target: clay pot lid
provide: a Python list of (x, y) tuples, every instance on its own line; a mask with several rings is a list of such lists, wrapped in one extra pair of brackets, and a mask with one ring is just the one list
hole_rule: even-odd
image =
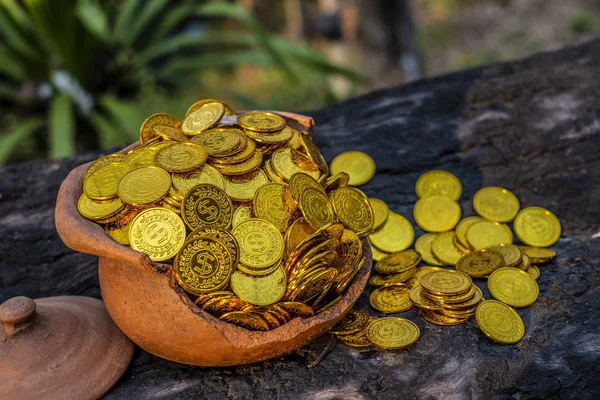
[(22, 296), (9, 299), (0, 306), (0, 399), (95, 399), (107, 392), (119, 379), (125, 371), (133, 355), (134, 345), (117, 327), (111, 319), (102, 301), (93, 298), (78, 296), (65, 296), (45, 298), (34, 300)]

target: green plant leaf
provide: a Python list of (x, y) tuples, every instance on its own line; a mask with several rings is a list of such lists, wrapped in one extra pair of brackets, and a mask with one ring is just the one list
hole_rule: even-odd
[(139, 140), (139, 134), (140, 126), (147, 116), (135, 103), (134, 101), (124, 101), (110, 95), (105, 95), (100, 100), (101, 105), (111, 118), (117, 128), (127, 137), (130, 142)]
[(157, 25), (150, 34), (150, 40), (146, 41), (150, 45), (156, 42), (164, 37), (172, 31), (176, 27), (188, 18), (193, 15), (193, 11), (197, 8), (197, 5), (188, 3), (186, 4), (182, 4), (171, 9), (157, 22)]
[(5, 99), (12, 100), (16, 97), (18, 92), (17, 89), (12, 86), (11, 86), (0, 81), (0, 99)]
[(127, 137), (121, 133), (117, 127), (113, 123), (103, 116), (98, 113), (94, 113), (88, 119), (96, 131), (102, 148), (106, 149), (118, 146), (123, 146), (127, 144)]
[(124, 0), (117, 8), (117, 13), (113, 31), (115, 36), (120, 42), (124, 43), (129, 32), (131, 27), (135, 21), (136, 17), (136, 10), (141, 2), (141, 0)]
[(49, 157), (55, 159), (65, 157), (75, 153), (75, 118), (73, 110), (73, 106), (70, 98), (66, 95), (61, 94), (54, 97), (50, 105), (48, 120), (49, 120), (49, 130), (50, 140)]
[(15, 12), (15, 8), (21, 8), (12, 1), (4, 0), (0, 2), (0, 34), (4, 39), (10, 48), (22, 56), (30, 60), (34, 60), (40, 58), (40, 52), (31, 41), (31, 37), (27, 34), (26, 25), (21, 25), (19, 20), (21, 20), (19, 12)]
[(24, 122), (19, 123), (11, 128), (10, 131), (4, 134), (0, 135), (0, 165), (6, 164), (14, 150), (18, 145), (22, 143), (25, 138), (32, 134), (38, 129), (44, 125), (43, 120), (35, 118)]
[(76, 8), (76, 15), (84, 26), (97, 38), (106, 42), (111, 42), (111, 34), (107, 15), (104, 9), (94, 0), (78, 0)]
[(169, 0), (155, 0), (151, 1), (143, 2), (143, 8), (138, 14), (136, 19), (128, 34), (125, 38), (125, 43), (131, 47), (135, 43), (139, 36), (143, 33), (147, 26), (161, 11), (167, 4)]
[(0, 74), (13, 79), (17, 81), (24, 80), (26, 75), (22, 64), (17, 56), (11, 51), (6, 46), (0, 45)]

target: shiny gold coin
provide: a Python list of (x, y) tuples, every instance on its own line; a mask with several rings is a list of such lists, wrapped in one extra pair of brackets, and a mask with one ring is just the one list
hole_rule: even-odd
[(420, 335), (420, 331), (417, 325), (411, 321), (403, 318), (390, 317), (381, 318), (370, 323), (367, 329), (367, 339), (376, 346), (385, 349), (399, 349), (409, 347), (417, 341)]
[(242, 222), (248, 219), (253, 218), (253, 211), (252, 207), (248, 206), (240, 206), (235, 209), (232, 219), (232, 226), (233, 228), (240, 224)]
[(475, 296), (477, 288), (472, 284), (469, 289), (462, 293), (454, 295), (442, 295), (434, 294), (428, 291), (424, 291), (423, 295), (433, 301), (445, 307), (450, 307), (448, 306), (459, 304), (459, 305), (469, 301)]
[(158, 113), (152, 115), (145, 120), (142, 124), (140, 128), (140, 143), (144, 144), (148, 142), (152, 139), (158, 136), (157, 132), (153, 129), (155, 125), (163, 125), (173, 127), (179, 127), (181, 124), (179, 120), (174, 116), (166, 113)]
[(460, 245), (465, 248), (469, 248), (469, 244), (466, 238), (466, 233), (468, 229), (472, 225), (477, 222), (485, 221), (485, 219), (478, 216), (470, 216), (462, 219), (456, 226), (455, 230), (456, 238)]
[(240, 143), (236, 149), (232, 150), (230, 155), (219, 155), (211, 157), (211, 162), (217, 164), (222, 165), (226, 165), (235, 164), (243, 162), (247, 160), (253, 156), (256, 150), (256, 144), (251, 140), (244, 135), (242, 130), (240, 137)]
[(479, 328), (485, 335), (497, 343), (510, 344), (517, 343), (524, 336), (525, 328), (521, 318), (514, 309), (504, 303), (494, 300), (485, 300), (477, 308), (475, 315), (476, 321)]
[(513, 240), (513, 236), (512, 233), (507, 225), (496, 222), (488, 221), (487, 220), (474, 223), (471, 227), (468, 228), (466, 235), (467, 242), (469, 243), (469, 247), (476, 250), (506, 244), (512, 244)]
[(387, 204), (383, 201), (379, 199), (375, 198), (367, 198), (370, 204), (373, 211), (374, 221), (373, 226), (373, 230), (377, 230), (386, 222), (389, 212), (389, 208)]
[(193, 104), (187, 110), (185, 115), (186, 117), (206, 104), (215, 102), (222, 103), (224, 107), (225, 111), (226, 114), (231, 116), (235, 115), (235, 113), (233, 109), (225, 103), (221, 101), (212, 99), (204, 99), (199, 101), (198, 101)]
[(454, 244), (454, 232), (444, 232), (439, 234), (432, 242), (432, 252), (436, 258), (438, 260), (445, 265), (453, 266), (457, 264), (460, 259), (461, 259), (462, 255), (459, 251)]
[(183, 246), (186, 236), (186, 231), (184, 223), (176, 213), (164, 208), (157, 207), (145, 210), (138, 214), (133, 221), (130, 228), (129, 237), (132, 249), (145, 253), (154, 261), (162, 261), (167, 260), (175, 256)]
[(297, 151), (289, 149), (281, 149), (274, 152), (271, 157), (271, 165), (276, 173), (288, 182), (292, 175), (298, 172), (306, 173), (315, 179), (318, 179), (320, 174), (318, 167), (313, 161), (303, 154)]
[(386, 256), (390, 254), (391, 253), (384, 252), (378, 249), (372, 245), (370, 241), (369, 240), (369, 245), (371, 249), (372, 257), (373, 261), (379, 261), (385, 257)]
[(327, 164), (324, 158), (318, 148), (311, 139), (308, 135), (300, 133), (299, 137), (301, 141), (301, 149), (318, 167), (322, 174), (326, 176), (329, 175), (329, 169)]
[(329, 193), (342, 187), (347, 186), (349, 179), (349, 175), (343, 171), (339, 173), (327, 178), (322, 182), (322, 186), (325, 191)]
[(115, 162), (120, 161), (118, 162), (123, 162), (126, 156), (123, 154), (109, 154), (109, 155), (102, 157), (98, 159), (92, 163), (90, 165), (86, 170), (84, 174), (84, 181), (95, 171), (99, 168), (105, 165)]
[(418, 198), (423, 198), (435, 195), (441, 195), (446, 196), (455, 201), (459, 200), (462, 193), (462, 185), (456, 176), (449, 172), (441, 170), (433, 170), (427, 172), (420, 176), (416, 183), (415, 190)]
[(504, 260), (505, 267), (514, 267), (520, 264), (523, 257), (523, 253), (521, 249), (517, 246), (510, 244), (505, 245), (490, 247), (489, 249), (499, 252), (502, 256)]
[(233, 176), (227, 176), (225, 179), (225, 191), (233, 201), (249, 201), (253, 199), (259, 188), (268, 183), (269, 181), (265, 173), (260, 170), (255, 171), (243, 175)]
[(164, 139), (179, 142), (184, 142), (188, 140), (186, 136), (182, 133), (179, 127), (171, 126), (167, 125), (155, 124), (153, 128), (156, 134)]
[(262, 276), (271, 274), (284, 265), (281, 261), (269, 267), (265, 268), (256, 268), (248, 267), (240, 263), (238, 264), (237, 269), (241, 272), (247, 275), (254, 276)]
[(283, 183), (284, 179), (275, 172), (271, 164), (270, 160), (267, 160), (264, 164), (264, 170), (266, 173), (270, 181), (273, 182)]
[(472, 285), (472, 281), (470, 277), (462, 272), (451, 270), (446, 270), (442, 271), (436, 271), (423, 275), (420, 280), (421, 286), (430, 293), (441, 295), (458, 295), (468, 290)]
[(414, 238), (414, 230), (411, 223), (407, 219), (400, 215), (390, 211), (387, 220), (379, 230), (369, 235), (369, 241), (380, 250), (386, 252), (391, 253), (404, 250), (408, 248), (412, 245)]
[(283, 255), (284, 245), (282, 235), (276, 227), (265, 221), (253, 218), (245, 221), (233, 228), (232, 233), (237, 240), (241, 251), (240, 261), (244, 264), (253, 268), (266, 268), (280, 261)]
[(445, 315), (440, 311), (422, 309), (420, 312), (421, 317), (425, 320), (429, 322), (437, 325), (446, 326), (452, 326), (461, 324), (467, 322), (469, 318), (467, 317), (460, 318), (452, 317)]
[(441, 266), (443, 265), (434, 255), (432, 251), (432, 242), (437, 238), (437, 234), (431, 233), (426, 233), (417, 239), (415, 243), (415, 247), (416, 251), (420, 253), (424, 262), (431, 265), (437, 266)]
[(472, 277), (485, 277), (487, 276), (496, 270), (505, 266), (504, 256), (499, 252), (492, 249), (482, 249), (466, 255), (460, 259), (456, 265), (456, 269)]
[(489, 276), (487, 284), (491, 295), (496, 299), (514, 307), (520, 308), (529, 306), (537, 300), (539, 293), (539, 288), (536, 281), (528, 273), (516, 268), (502, 268), (497, 270)]
[(299, 207), (306, 221), (315, 229), (319, 229), (335, 221), (335, 215), (331, 204), (327, 196), (324, 192), (311, 188), (307, 188), (301, 195), (299, 202)]
[(249, 112), (238, 115), (237, 122), (242, 128), (252, 131), (261, 132), (273, 132), (278, 131), (284, 128), (286, 124), (285, 119), (276, 114), (268, 112), (261, 112), (255, 111), (253, 112)]
[(91, 199), (83, 192), (78, 201), (78, 211), (84, 218), (92, 220), (106, 219), (116, 214), (124, 208), (125, 204), (117, 197), (103, 201), (95, 201)]
[(490, 186), (481, 189), (476, 193), (473, 199), (473, 206), (478, 215), (489, 220), (504, 223), (512, 221), (520, 210), (520, 204), (516, 196), (511, 192), (505, 188), (494, 186)]
[(329, 268), (317, 268), (300, 278), (300, 281), (297, 287), (287, 295), (287, 300), (292, 301), (297, 301), (308, 302), (314, 307), (316, 307), (332, 286), (339, 271)]
[(561, 232), (561, 226), (559, 221), (555, 215), (547, 209), (540, 207), (527, 207), (520, 211), (514, 221), (513, 227), (518, 238), (521, 242), (529, 246), (542, 247), (550, 247), (560, 238)]
[(342, 187), (330, 193), (330, 197), (334, 212), (344, 226), (360, 235), (370, 232), (373, 228), (374, 220), (373, 211), (367, 197), (360, 190), (350, 187)]
[(184, 195), (188, 193), (190, 189), (199, 184), (211, 184), (225, 191), (225, 180), (221, 173), (209, 164), (204, 164), (201, 168), (189, 172), (181, 173), (172, 173), (172, 181), (173, 185), (178, 192)]
[(370, 278), (368, 283), (372, 286), (385, 286), (397, 284), (402, 283), (408, 282), (414, 276), (416, 272), (416, 268), (410, 268), (400, 273), (389, 275), (377, 275), (373, 274)]
[(421, 260), (420, 252), (411, 249), (393, 253), (380, 260), (375, 266), (375, 270), (379, 273), (385, 275), (396, 274), (415, 267)]
[(254, 213), (257, 217), (268, 221), (278, 228), (281, 232), (285, 232), (287, 228), (289, 219), (296, 208), (296, 204), (292, 197), (290, 189), (287, 184), (270, 182), (263, 185), (256, 191), (253, 202)]
[(266, 320), (257, 314), (250, 313), (243, 311), (236, 311), (232, 312), (226, 313), (219, 317), (220, 320), (228, 322), (242, 327), (250, 330), (265, 331), (269, 330), (269, 326)]
[(336, 249), (337, 257), (331, 266), (344, 273), (351, 269), (359, 262), (363, 255), (362, 243), (356, 233), (344, 228), (341, 239)]
[(135, 149), (128, 153), (124, 160), (133, 169), (146, 166), (150, 166), (154, 165), (154, 161), (156, 154), (159, 150), (158, 148), (150, 147), (140, 147)]
[(240, 250), (237, 242), (234, 236), (228, 231), (224, 229), (216, 227), (204, 227), (202, 226), (197, 228), (193, 231), (189, 235), (187, 240), (198, 238), (206, 236), (211, 237), (221, 242), (226, 245), (231, 255), (232, 265), (234, 269), (238, 264), (240, 256)]
[(386, 287), (381, 287), (373, 290), (369, 298), (370, 305), (375, 309), (385, 314), (394, 313), (398, 313), (406, 311), (410, 309), (414, 306), (413, 302), (409, 299), (409, 290), (407, 286), (390, 286)]
[(331, 163), (331, 174), (337, 174), (343, 172), (347, 173), (349, 177), (348, 185), (355, 186), (359, 186), (365, 184), (373, 178), (376, 168), (375, 163), (371, 157), (364, 153), (356, 151), (352, 151), (342, 153), (335, 157)]
[(302, 146), (302, 140), (300, 136), (303, 135), (294, 129), (293, 134), (294, 132), (292, 139), (289, 140), (286, 145), (287, 147), (295, 150), (299, 150)]
[(276, 132), (263, 133), (246, 130), (245, 133), (247, 136), (258, 143), (265, 145), (274, 145), (283, 144), (287, 142), (292, 139), (295, 131), (290, 128), (286, 126), (286, 127)]
[(521, 249), (523, 253), (529, 256), (531, 263), (536, 264), (540, 264), (545, 263), (551, 260), (556, 256), (556, 252), (552, 250), (545, 248), (534, 247), (526, 246), (522, 246)]
[(90, 175), (83, 183), (83, 191), (88, 197), (94, 200), (105, 200), (110, 199), (116, 196), (119, 182), (123, 176), (127, 174), (132, 169), (126, 162), (112, 162), (101, 167), (92, 173)]
[(417, 285), (412, 287), (409, 293), (409, 296), (411, 300), (417, 307), (426, 309), (435, 310), (439, 310), (443, 308), (442, 306), (426, 297), (425, 298), (424, 292), (425, 294), (424, 290), (421, 285)]
[(478, 287), (474, 286), (472, 287), (475, 289), (474, 294), (469, 300), (463, 302), (457, 303), (446, 303), (442, 306), (444, 310), (448, 310), (454, 312), (467, 312), (474, 311), (472, 307), (476, 307), (483, 298), (483, 293)]
[(424, 230), (428, 232), (445, 232), (453, 229), (459, 221), (461, 216), (461, 209), (459, 204), (448, 196), (438, 195), (431, 195), (427, 197), (419, 199), (415, 204), (413, 212), (415, 222)]
[(274, 304), (282, 298), (286, 289), (285, 273), (282, 266), (270, 274), (258, 277), (246, 275), (236, 270), (231, 277), (231, 287), (235, 294), (249, 303), (254, 305), (265, 306)]
[(297, 201), (299, 201), (301, 194), (308, 188), (312, 188), (320, 191), (325, 193), (323, 187), (311, 176), (302, 172), (297, 172), (292, 175), (289, 180), (289, 185), (293, 198)]
[(201, 133), (192, 137), (190, 141), (201, 146), (206, 149), (208, 156), (214, 156), (230, 152), (237, 147), (240, 143), (243, 132), (238, 129), (216, 127)]
[(312, 235), (317, 231), (302, 217), (300, 217), (293, 221), (290, 225), (286, 231), (284, 239), (285, 243), (285, 253), (287, 257), (306, 239)]
[(525, 270), (533, 279), (537, 280), (540, 276), (540, 272), (539, 268), (535, 265), (531, 265), (530, 267)]
[[(366, 334), (366, 326), (364, 329), (358, 332), (353, 334), (335, 336), (341, 343), (351, 347), (360, 348), (370, 347), (372, 346), (371, 342), (367, 339)], [(371, 316), (369, 322), (369, 323), (378, 319), (379, 318)]]
[(204, 104), (186, 116), (181, 127), (182, 132), (187, 135), (197, 135), (217, 125), (221, 119), (225, 111), (225, 108), (223, 104), (215, 101)]
[(185, 242), (180, 252), (178, 253), (173, 265), (173, 269), (177, 280), (184, 290), (193, 294), (198, 294), (207, 293), (218, 290), (226, 286), (229, 281), (234, 266), (232, 255), (228, 247), (222, 242), (211, 236), (206, 235), (194, 237)]
[(291, 302), (286, 301), (278, 303), (280, 307), (282, 307), (291, 314), (300, 317), (304, 319), (309, 318), (315, 315), (314, 310), (309, 306), (301, 302)]
[(155, 164), (160, 167), (170, 172), (174, 172), (178, 173), (185, 172), (199, 168), (206, 162), (207, 158), (206, 150), (201, 146), (191, 143), (176, 143), (160, 149), (155, 156)]
[(520, 269), (525, 270), (529, 268), (531, 264), (531, 261), (528, 255), (527, 254), (523, 254), (521, 261), (521, 263), (516, 266), (516, 267)]
[(369, 323), (370, 318), (369, 313), (365, 310), (361, 308), (352, 308), (335, 326), (328, 331), (328, 333), (336, 335), (344, 335), (356, 333), (360, 331), (366, 327)]
[(117, 193), (120, 199), (127, 204), (138, 205), (142, 205), (154, 203), (158, 201), (168, 193), (171, 187), (171, 177), (169, 173), (163, 169), (155, 166), (149, 166), (135, 169), (123, 176), (118, 185)]
[(222, 164), (213, 164), (222, 174), (227, 175), (243, 175), (258, 169), (262, 162), (262, 156), (260, 152), (256, 151), (249, 158), (242, 162), (234, 164), (220, 165)]
[(225, 192), (214, 185), (206, 184), (199, 184), (190, 189), (185, 196), (182, 205), (182, 217), (186, 224), (190, 229), (194, 229), (200, 226), (215, 226), (227, 229), (231, 222), (233, 210), (232, 202)]

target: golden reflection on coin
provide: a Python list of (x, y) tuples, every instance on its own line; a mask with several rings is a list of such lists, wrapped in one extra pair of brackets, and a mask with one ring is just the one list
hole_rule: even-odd
[(285, 119), (274, 113), (254, 111), (255, 112), (249, 112), (238, 115), (237, 122), (242, 128), (252, 131), (263, 132), (273, 132), (278, 131), (284, 128), (286, 123)]
[(350, 187), (342, 187), (330, 193), (331, 202), (335, 213), (342, 224), (360, 235), (364, 233), (369, 232), (373, 229), (374, 220), (373, 211), (367, 197), (360, 190)]
[(486, 220), (484, 221), (477, 222), (468, 228), (466, 235), (467, 242), (471, 248), (476, 250), (479, 249), (506, 244), (512, 244), (513, 240), (513, 236), (512, 233), (507, 225)]
[(280, 267), (270, 274), (262, 276), (251, 276), (235, 271), (231, 277), (231, 287), (235, 294), (249, 303), (254, 305), (263, 306), (274, 304), (282, 298), (286, 289), (285, 271)]
[(203, 106), (209, 103), (213, 103), (215, 102), (223, 104), (226, 114), (231, 116), (235, 115), (235, 113), (231, 107), (221, 101), (213, 99), (203, 99), (196, 102), (189, 107), (185, 114), (186, 117)]
[(155, 158), (156, 165), (170, 172), (186, 172), (200, 167), (207, 161), (207, 154), (205, 149), (201, 146), (191, 143), (175, 143), (170, 146), (162, 148), (156, 153)]
[(223, 190), (225, 189), (225, 180), (221, 173), (209, 164), (204, 164), (200, 169), (196, 169), (192, 171), (181, 173), (172, 173), (172, 181), (173, 185), (178, 192), (184, 195), (193, 187), (199, 184), (211, 184)]
[(276, 173), (288, 182), (292, 175), (298, 172), (306, 173), (315, 179), (318, 179), (320, 174), (318, 167), (312, 160), (303, 154), (297, 151), (289, 149), (281, 149), (274, 152), (271, 156), (271, 164)]
[(302, 194), (299, 201), (299, 206), (303, 216), (315, 229), (319, 229), (335, 221), (335, 215), (331, 204), (326, 194), (323, 192), (313, 188), (307, 188)]
[(408, 310), (414, 306), (413, 302), (409, 299), (409, 290), (407, 286), (391, 286), (387, 287), (381, 287), (373, 290), (369, 298), (370, 305), (375, 309), (385, 314), (402, 312)]
[(268, 222), (258, 219), (252, 218), (245, 221), (233, 228), (232, 233), (238, 242), (240, 249), (240, 262), (248, 266), (255, 268), (266, 268), (280, 261), (283, 255), (284, 247), (283, 237), (277, 228)]
[(513, 267), (517, 266), (521, 263), (523, 256), (523, 252), (518, 246), (510, 244), (506, 244), (508, 245), (496, 246), (490, 247), (489, 249), (499, 252), (503, 256), (505, 266), (509, 267)]
[(322, 183), (323, 189), (328, 193), (342, 187), (347, 186), (349, 180), (349, 176), (346, 172), (341, 172), (325, 179)]
[(456, 238), (460, 245), (466, 248), (470, 247), (468, 242), (466, 238), (466, 233), (468, 229), (472, 225), (477, 222), (485, 221), (485, 219), (478, 216), (470, 216), (462, 219), (456, 226), (455, 230)]
[(182, 132), (188, 135), (196, 135), (217, 125), (221, 119), (225, 111), (225, 108), (223, 104), (215, 101), (215, 102), (206, 103), (186, 116), (181, 127)]
[(129, 237), (132, 249), (145, 253), (154, 261), (163, 261), (174, 257), (184, 244), (186, 236), (186, 231), (184, 223), (176, 213), (165, 208), (158, 207), (145, 210), (138, 214), (133, 221), (130, 228)]
[(180, 122), (175, 116), (165, 113), (158, 113), (150, 116), (143, 122), (140, 128), (140, 143), (144, 144), (148, 142), (152, 139), (158, 136), (157, 132), (153, 129), (155, 125), (162, 125), (174, 127), (179, 127)]
[(249, 201), (253, 199), (258, 189), (269, 182), (269, 181), (266, 175), (261, 169), (257, 171), (253, 171), (243, 175), (233, 176), (227, 176), (225, 179), (225, 191), (233, 201)]
[(556, 256), (556, 252), (550, 249), (536, 247), (526, 246), (521, 247), (522, 252), (530, 257), (531, 263), (536, 264), (541, 264), (547, 262), (551, 260)]
[(295, 201), (292, 199), (292, 195), (289, 186), (285, 184), (272, 182), (264, 184), (256, 191), (253, 202), (255, 216), (271, 223), (284, 233), (287, 228), (289, 219), (296, 207)]
[(459, 221), (461, 216), (461, 209), (459, 204), (448, 196), (438, 195), (432, 195), (420, 199), (415, 203), (413, 213), (415, 221), (422, 229), (428, 232), (445, 232), (453, 229)]
[(364, 153), (356, 151), (348, 151), (340, 154), (333, 159), (330, 166), (332, 175), (342, 172), (348, 173), (349, 177), (348, 185), (353, 186), (359, 186), (365, 184), (373, 178), (376, 168), (375, 163), (371, 157)]
[(501, 253), (491, 249), (483, 249), (467, 254), (461, 258), (456, 265), (456, 269), (472, 277), (485, 277), (505, 265), (504, 258)]
[(213, 165), (224, 175), (241, 175), (246, 174), (259, 168), (262, 162), (262, 156), (260, 152), (256, 151), (249, 158), (242, 162), (233, 164), (228, 164), (224, 165), (215, 163)]
[(152, 127), (157, 135), (165, 139), (180, 142), (184, 142), (188, 140), (186, 136), (182, 133), (179, 127), (164, 125), (156, 124)]
[(335, 326), (328, 331), (328, 333), (338, 335), (352, 334), (360, 331), (366, 327), (369, 323), (370, 318), (369, 313), (365, 310), (361, 308), (352, 308)]
[(308, 135), (300, 133), (299, 137), (302, 145), (301, 149), (309, 158), (315, 162), (319, 169), (325, 176), (329, 175), (329, 169), (327, 164), (324, 158), (318, 148)]
[(295, 131), (287, 126), (286, 127), (276, 132), (263, 133), (246, 130), (245, 133), (247, 136), (258, 143), (265, 145), (279, 145), (287, 142), (292, 139)]
[(380, 250), (386, 252), (391, 253), (404, 250), (411, 246), (414, 239), (414, 230), (411, 223), (407, 219), (400, 215), (390, 211), (386, 222), (379, 230), (369, 235), (369, 239), (372, 244)]
[(489, 291), (494, 298), (511, 306), (519, 308), (523, 307), (527, 307), (534, 303), (537, 299), (539, 294), (539, 288), (536, 281), (526, 272), (519, 269), (506, 267), (497, 270), (489, 276), (487, 283)]
[(454, 232), (444, 232), (439, 234), (432, 242), (432, 252), (437, 260), (439, 260), (442, 264), (451, 266), (456, 265), (462, 256), (460, 252), (456, 247), (454, 243)]
[(538, 247), (550, 247), (560, 238), (561, 232), (561, 226), (559, 221), (555, 215), (545, 208), (532, 206), (522, 209), (518, 214), (513, 223), (515, 233), (520, 241), (526, 245)]
[(441, 266), (443, 265), (434, 255), (432, 251), (432, 243), (435, 238), (437, 238), (437, 234), (431, 233), (426, 233), (418, 238), (415, 243), (415, 248), (421, 255), (424, 262), (431, 265), (437, 266)]
[(107, 218), (115, 214), (124, 208), (125, 204), (117, 197), (103, 201), (95, 201), (91, 199), (83, 192), (78, 202), (78, 210), (81, 215), (87, 219), (94, 220), (98, 220)]
[(472, 280), (468, 275), (458, 271), (452, 270), (445, 270), (443, 271), (436, 271), (423, 275), (420, 279), (421, 286), (430, 293), (441, 295), (455, 295), (468, 291), (472, 284)]
[(519, 211), (520, 204), (516, 196), (510, 191), (504, 188), (495, 186), (489, 186), (479, 190), (475, 195), (473, 199), (473, 206), (475, 210), (480, 216), (489, 220), (505, 223), (513, 220)]
[(495, 342), (505, 344), (510, 344), (517, 343), (524, 336), (525, 328), (521, 318), (514, 309), (504, 303), (494, 300), (486, 300), (479, 304), (475, 313), (476, 322), (479, 328), (484, 334)]
[(128, 173), (132, 168), (125, 162), (112, 162), (101, 167), (92, 173), (90, 175), (83, 183), (83, 190), (86, 195), (92, 199), (97, 200), (106, 200), (115, 197), (117, 194), (118, 185), (122, 177)]
[(457, 201), (460, 199), (462, 192), (462, 186), (459, 180), (456, 176), (449, 172), (441, 170), (433, 170), (427, 172), (420, 176), (416, 183), (415, 188), (416, 193), (419, 198), (428, 197), (434, 195), (441, 195), (450, 197), (452, 200)]
[(369, 324), (366, 335), (369, 341), (378, 347), (386, 349), (399, 349), (409, 347), (417, 341), (420, 335), (420, 331), (417, 325), (411, 321), (403, 318), (391, 317), (386, 317), (374, 321)]
[(379, 199), (375, 198), (367, 198), (370, 204), (373, 211), (374, 221), (373, 226), (373, 230), (377, 230), (386, 222), (389, 212), (389, 208), (387, 204), (383, 201)]
[(213, 185), (207, 184), (199, 184), (190, 189), (186, 195), (182, 203), (182, 216), (186, 224), (190, 229), (194, 229), (200, 226), (217, 226), (225, 229), (229, 227), (232, 218), (233, 208), (231, 200), (223, 190)]
[(121, 200), (128, 204), (137, 205), (142, 205), (154, 203), (158, 201), (168, 193), (171, 186), (171, 177), (169, 173), (163, 169), (155, 166), (148, 166), (135, 169), (126, 174), (119, 182), (117, 193)]
[(195, 144), (202, 146), (206, 151), (209, 157), (230, 152), (240, 144), (240, 138), (243, 132), (238, 129), (232, 129), (228, 128), (216, 127), (217, 128), (210, 129), (192, 137), (190, 141)]

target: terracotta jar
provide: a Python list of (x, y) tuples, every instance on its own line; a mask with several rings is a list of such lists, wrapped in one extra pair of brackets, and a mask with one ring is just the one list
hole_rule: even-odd
[[(367, 260), (339, 302), (327, 310), (313, 317), (305, 319), (297, 318), (274, 330), (262, 332), (253, 331), (222, 321), (197, 307), (177, 284), (171, 266), (151, 261), (148, 256), (119, 244), (110, 238), (100, 226), (79, 216), (77, 202), (82, 192), (82, 177), (89, 164), (76, 167), (63, 182), (58, 195), (56, 210), (56, 226), (59, 234), (66, 245), (75, 250), (99, 256), (99, 279), (103, 299), (110, 315), (121, 330), (134, 342), (147, 351), (157, 356), (182, 363), (205, 366), (226, 366), (252, 363), (283, 355), (301, 347), (325, 332), (342, 318), (358, 299), (367, 282), (372, 264), (370, 246), (364, 241), (363, 250)], [(288, 125), (306, 135), (311, 135), (313, 124), (312, 118), (295, 114), (278, 112), (287, 119)], [(121, 151), (125, 153), (137, 143)]]

